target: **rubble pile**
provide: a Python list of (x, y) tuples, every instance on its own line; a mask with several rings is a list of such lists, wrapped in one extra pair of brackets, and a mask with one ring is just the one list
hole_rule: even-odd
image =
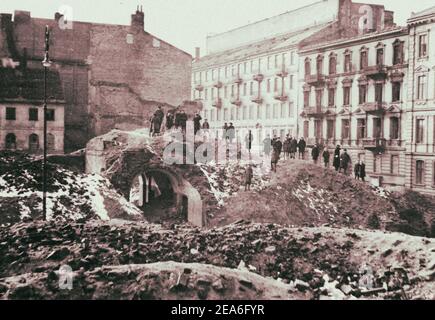
[[(219, 214), (209, 220), (211, 226), (222, 226), (242, 219), (262, 223), (275, 223), (291, 226), (305, 226), (310, 227), (325, 226), (396, 231), (418, 236), (434, 237), (430, 227), (435, 219), (435, 200), (425, 196), (413, 193), (400, 194), (388, 193), (384, 190), (356, 180), (351, 177), (304, 162), (292, 162), (280, 163), (277, 174), (271, 174), (270, 182), (261, 187), (260, 191), (242, 192), (226, 199), (226, 205)], [(246, 203), (250, 203), (249, 211), (246, 208)]]
[[(59, 224), (53, 221), (48, 223), (18, 224), (8, 228), (0, 228), (0, 296), (4, 298), (28, 298), (29, 292), (40, 298), (62, 297), (58, 288), (52, 284), (61, 265), (69, 265), (78, 275), (77, 289), (80, 293), (70, 296), (78, 298), (85, 291), (84, 297), (105, 297), (99, 289), (114, 286), (127, 295), (140, 294), (138, 289), (143, 283), (144, 297), (152, 296), (148, 280), (153, 282), (157, 271), (144, 271), (144, 267), (130, 267), (141, 271), (129, 272), (127, 266), (165, 262), (194, 263), (248, 272), (273, 279), (287, 286), (288, 292), (304, 294), (306, 299), (369, 299), (374, 298), (397, 299), (434, 299), (435, 279), (435, 240), (393, 233), (358, 231), (348, 229), (314, 228), (286, 228), (271, 224), (254, 224), (242, 221), (226, 227), (208, 230), (201, 230), (184, 225), (174, 225), (169, 229), (143, 223), (113, 223), (98, 222)], [(156, 287), (164, 286), (157, 295), (167, 292), (167, 297), (187, 297), (170, 290), (182, 281), (167, 273)], [(198, 283), (196, 276), (192, 276), (192, 284), (201, 299), (209, 297), (198, 288), (203, 286), (208, 293), (214, 282), (206, 281)], [(118, 269), (126, 282), (112, 280), (110, 274), (117, 277)], [(186, 273), (183, 285), (188, 286), (191, 273)], [(192, 268), (192, 274), (198, 273), (197, 268)], [(120, 270), (114, 266), (124, 266)]]
[[(133, 219), (141, 219), (141, 212), (112, 190), (111, 186), (107, 179), (97, 175), (86, 175), (70, 171), (49, 162), (48, 166), (47, 187), (47, 220), (55, 219), (64, 221), (85, 219), (86, 220), (95, 219), (108, 220), (114, 217), (121, 217)], [(42, 219), (42, 194), (43, 190), (42, 159), (23, 154), (14, 152), (5, 152), (0, 155), (0, 224), (12, 224), (23, 220)]]

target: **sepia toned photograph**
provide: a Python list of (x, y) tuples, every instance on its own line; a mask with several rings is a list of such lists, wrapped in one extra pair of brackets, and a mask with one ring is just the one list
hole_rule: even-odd
[(368, 0), (364, 4), (351, 0), (107, 0), (0, 0), (0, 300), (80, 301), (85, 300), (162, 300), (172, 304), (157, 312), (164, 318), (263, 317), (272, 313), (271, 301), (286, 302), (330, 300), (435, 300), (435, 8), (433, 0)]

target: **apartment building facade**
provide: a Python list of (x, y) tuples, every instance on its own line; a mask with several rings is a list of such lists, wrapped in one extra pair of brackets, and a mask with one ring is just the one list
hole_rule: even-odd
[(405, 131), (406, 149), (405, 157), (406, 159), (406, 188), (426, 193), (435, 194), (435, 7), (433, 7), (415, 14), (408, 20), (409, 36), (409, 65), (407, 113), (407, 119)]
[[(298, 46), (300, 41), (315, 34), (333, 22), (338, 8), (338, 0), (319, 1), (312, 5), (224, 33), (207, 38), (208, 54), (203, 57), (197, 56), (193, 64), (192, 87), (192, 99), (199, 101), (203, 104), (202, 118), (208, 120), (213, 130), (221, 129), (225, 123), (233, 123), (239, 136), (241, 131), (254, 130), (254, 144), (261, 144), (266, 135), (276, 135), (284, 138), (287, 134), (298, 136), (298, 79), (299, 67)], [(299, 18), (308, 15), (312, 16), (312, 20)]]
[(300, 116), (302, 135), (308, 140), (308, 145), (312, 146), (316, 143), (333, 151), (337, 144), (348, 151), (354, 163), (359, 160), (364, 160), (367, 172), (373, 183), (392, 186), (403, 186), (405, 182), (405, 132), (406, 114), (408, 59), (407, 49), (408, 43), (407, 28), (395, 27), (347, 39), (341, 39), (301, 50), (300, 54), (301, 81), (303, 83), (300, 103), (304, 106)]

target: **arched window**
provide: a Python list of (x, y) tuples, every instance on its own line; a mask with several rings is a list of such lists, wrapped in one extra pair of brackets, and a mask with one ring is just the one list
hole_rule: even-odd
[(48, 132), (47, 139), (47, 148), (49, 152), (51, 152), (55, 150), (55, 136), (53, 134), (49, 133)]
[(318, 75), (322, 75), (323, 73), (323, 56), (321, 55), (319, 55), (316, 60), (316, 65), (317, 73)]
[(15, 134), (11, 133), (10, 133), (6, 135), (5, 144), (6, 149), (8, 149), (12, 150), (16, 149), (16, 138)]
[(39, 136), (35, 134), (31, 134), (29, 137), (29, 151), (32, 152), (37, 152), (39, 149)]
[(310, 76), (311, 74), (311, 62), (309, 58), (308, 57), (305, 61), (305, 76)]

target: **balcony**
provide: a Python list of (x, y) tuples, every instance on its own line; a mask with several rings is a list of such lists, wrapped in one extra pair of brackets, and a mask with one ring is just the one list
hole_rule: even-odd
[(325, 83), (325, 79), (326, 81), (325, 75), (321, 74), (317, 74), (313, 75), (306, 75), (305, 77), (305, 81), (308, 85), (317, 86), (323, 86)]
[(223, 87), (223, 83), (221, 81), (217, 81), (213, 83), (213, 86), (218, 89), (221, 89)]
[(262, 100), (261, 96), (257, 95), (253, 96), (252, 95), (251, 100), (252, 102), (258, 104), (262, 104), (263, 102), (263, 98)]
[(218, 109), (222, 108), (222, 99), (220, 98), (216, 98), (218, 99), (214, 99), (212, 103), (212, 106), (216, 108), (220, 108)]
[(385, 150), (387, 143), (386, 139), (382, 138), (367, 138), (362, 140), (362, 144), (365, 150), (376, 151), (381, 152)]
[(242, 105), (242, 101), (238, 98), (232, 98), (230, 102), (232, 104), (239, 107)]
[(380, 79), (385, 79), (387, 76), (387, 67), (384, 65), (379, 65), (381, 64), (373, 66), (365, 67), (364, 70), (364, 75), (375, 80)]
[(195, 90), (200, 92), (204, 91), (204, 86), (200, 84), (195, 86)]
[(254, 75), (253, 78), (254, 81), (261, 82), (264, 80), (264, 75), (262, 73), (258, 73)]
[(276, 94), (274, 97), (274, 99), (280, 101), (280, 102), (284, 102), (288, 101), (289, 97), (284, 93), (279, 93), (281, 94)]
[(366, 113), (371, 114), (381, 114), (385, 113), (386, 109), (386, 103), (380, 102), (372, 102), (370, 103), (365, 103), (362, 107), (362, 108)]
[(243, 83), (243, 79), (239, 76), (237, 76), (233, 79), (233, 83), (239, 85), (241, 85)]
[(276, 76), (279, 77), (283, 78), (287, 77), (289, 73), (285, 67), (282, 68), (282, 69), (276, 72)]
[(325, 110), (321, 107), (305, 107), (303, 112), (305, 113), (306, 117), (314, 118), (318, 118), (317, 119), (325, 117)]

